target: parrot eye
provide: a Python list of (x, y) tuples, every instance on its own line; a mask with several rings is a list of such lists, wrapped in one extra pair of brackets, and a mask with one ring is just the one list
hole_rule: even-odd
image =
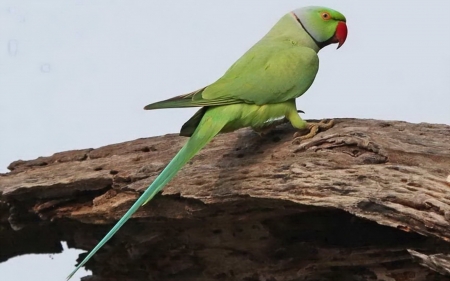
[(323, 12), (322, 14), (321, 12), (321, 16), (323, 20), (329, 20), (331, 19), (331, 15), (327, 12)]

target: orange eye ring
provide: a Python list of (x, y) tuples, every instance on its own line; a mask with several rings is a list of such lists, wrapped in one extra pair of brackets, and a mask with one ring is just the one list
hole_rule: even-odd
[(322, 19), (325, 20), (329, 20), (331, 19), (331, 15), (327, 12), (322, 12), (321, 15)]

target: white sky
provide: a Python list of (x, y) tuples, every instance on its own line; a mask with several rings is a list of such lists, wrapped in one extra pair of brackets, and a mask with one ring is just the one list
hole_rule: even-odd
[[(182, 109), (151, 111), (141, 110), (146, 104), (195, 90), (218, 79), (227, 68), (268, 31), (279, 18), (290, 10), (307, 5), (321, 5), (333, 8), (346, 15), (349, 29), (348, 41), (337, 51), (333, 45), (320, 52), (321, 67), (315, 82), (309, 91), (297, 101), (298, 107), (306, 112), (305, 118), (348, 117), (369, 118), (450, 124), (450, 26), (448, 22), (449, 1), (436, 0), (360, 1), (353, 0), (291, 1), (231, 0), (135, 1), (41, 0), (0, 0), (0, 172), (6, 172), (8, 163), (20, 159), (27, 160), (65, 150), (95, 147), (145, 137), (176, 132), (196, 109)], [(62, 280), (69, 272), (49, 266), (47, 280)], [(0, 265), (0, 276), (15, 274), (13, 280), (31, 280), (22, 269), (12, 273)], [(33, 270), (32, 264), (27, 266), (28, 272)], [(66, 262), (73, 265), (73, 257)]]

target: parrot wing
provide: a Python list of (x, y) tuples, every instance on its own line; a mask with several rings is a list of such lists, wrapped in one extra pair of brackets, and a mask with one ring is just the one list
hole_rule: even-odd
[(259, 105), (283, 102), (297, 97), (304, 93), (311, 85), (318, 71), (319, 60), (315, 51), (306, 47), (296, 46), (289, 42), (268, 42), (260, 41), (237, 61), (221, 78), (212, 84), (199, 90), (183, 95), (178, 96), (170, 99), (147, 105), (144, 109), (215, 106), (242, 103), (255, 104)]

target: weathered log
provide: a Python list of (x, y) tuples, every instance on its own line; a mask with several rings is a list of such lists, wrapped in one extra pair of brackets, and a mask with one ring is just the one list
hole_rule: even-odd
[[(292, 144), (293, 129), (285, 124), (263, 138), (247, 129), (218, 136), (190, 162), (164, 190), (149, 204), (141, 208), (135, 215), (88, 265), (94, 275), (85, 280), (208, 280), (212, 279), (255, 280), (448, 280), (450, 245), (450, 126), (441, 125), (369, 120), (338, 119), (335, 127), (300, 145)], [(28, 233), (46, 233), (52, 228), (57, 235), (46, 235), (49, 241), (46, 249), (27, 248), (29, 252), (59, 251), (55, 244), (67, 239), (69, 246), (90, 250), (156, 176), (185, 142), (184, 138), (172, 134), (90, 149), (63, 152), (29, 161), (15, 161), (8, 167), (12, 172), (0, 176), (0, 236), (25, 246)], [(27, 249), (2, 251), (9, 246), (0, 238), (0, 261), (21, 253)]]

